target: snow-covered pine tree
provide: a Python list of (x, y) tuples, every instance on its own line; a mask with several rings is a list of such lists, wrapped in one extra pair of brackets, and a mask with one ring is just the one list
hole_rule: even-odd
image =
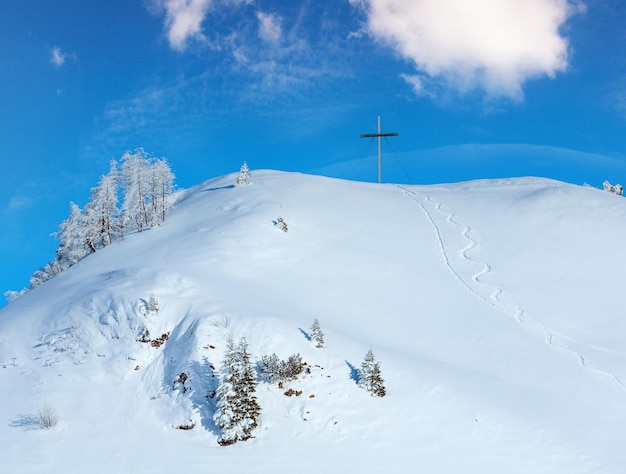
[(263, 380), (270, 383), (283, 382), (297, 379), (297, 378), (304, 368), (304, 364), (301, 356), (299, 353), (291, 355), (287, 360), (280, 360), (276, 354), (274, 352), (269, 356), (262, 356), (258, 366)]
[(259, 362), (259, 369), (263, 380), (269, 383), (275, 383), (281, 381), (280, 365), (280, 361), (275, 352), (270, 355), (262, 356)]
[(256, 398), (255, 393), (257, 384), (255, 375), (247, 348), (247, 342), (242, 338), (238, 346), (235, 346), (233, 340), (229, 341), (221, 371), (221, 379), (216, 394), (218, 400), (213, 418), (215, 423), (221, 430), (221, 435), (218, 441), (220, 445), (224, 446), (232, 444), (238, 441), (244, 441), (252, 437), (252, 433), (256, 426), (261, 410)]
[(240, 171), (238, 175), (236, 185), (239, 186), (246, 186), (250, 184), (251, 184), (251, 173), (248, 167), (246, 162), (244, 161), (243, 165), (241, 166)]
[(158, 314), (159, 312), (159, 299), (153, 294), (149, 297), (148, 302), (148, 311), (151, 313)]
[(383, 397), (387, 394), (381, 374), (380, 365), (376, 360), (372, 349), (370, 348), (365, 357), (360, 369), (358, 370), (359, 386), (367, 390), (373, 396)]
[(311, 327), (311, 340), (315, 345), (316, 348), (322, 348), (324, 345), (324, 334), (322, 331), (318, 320), (315, 318)]

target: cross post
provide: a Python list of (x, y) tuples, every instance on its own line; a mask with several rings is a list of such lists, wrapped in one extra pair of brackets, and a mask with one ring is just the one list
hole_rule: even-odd
[(380, 116), (378, 116), (378, 132), (374, 134), (361, 134), (359, 138), (372, 138), (377, 137), (378, 141), (378, 183), (380, 184), (382, 181), (382, 174), (381, 151), (381, 137), (385, 137), (398, 136), (398, 133), (381, 133), (381, 123)]

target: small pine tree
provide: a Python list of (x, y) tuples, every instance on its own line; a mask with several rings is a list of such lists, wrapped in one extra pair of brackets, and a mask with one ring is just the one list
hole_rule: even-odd
[(241, 166), (240, 171), (238, 175), (236, 185), (239, 186), (246, 186), (250, 184), (251, 184), (251, 173), (248, 167), (246, 162), (244, 161), (243, 165)]
[(318, 320), (315, 318), (311, 327), (311, 341), (315, 343), (315, 348), (322, 348), (324, 345), (324, 334), (322, 331)]
[(288, 227), (287, 224), (282, 217), (278, 217), (276, 222), (275, 225), (282, 231), (286, 233), (288, 231)]
[(275, 383), (281, 381), (282, 377), (280, 371), (280, 361), (275, 352), (270, 355), (262, 356), (258, 364), (262, 379), (267, 382), (271, 383)]
[(252, 432), (257, 426), (257, 420), (261, 413), (261, 409), (256, 399), (255, 393), (257, 384), (254, 370), (251, 364), (246, 342), (243, 338), (236, 348), (232, 340), (229, 341), (222, 369), (221, 381), (216, 392), (218, 400), (213, 418), (216, 424), (222, 431), (218, 443), (223, 446), (229, 445), (239, 441), (244, 441), (252, 437)]
[(358, 371), (359, 381), (359, 386), (367, 390), (373, 396), (383, 397), (387, 394), (381, 374), (380, 365), (376, 360), (372, 349), (370, 348), (367, 353), (361, 367)]
[(157, 297), (155, 295), (151, 295), (148, 300), (148, 309), (150, 313), (158, 314), (159, 310), (159, 301)]

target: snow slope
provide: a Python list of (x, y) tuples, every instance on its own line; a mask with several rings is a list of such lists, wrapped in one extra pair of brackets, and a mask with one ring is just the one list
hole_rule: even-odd
[[(235, 175), (214, 179), (179, 193), (178, 202), (162, 227), (132, 236), (99, 252), (0, 310), (0, 462), (4, 473), (127, 473), (211, 470), (222, 473), (413, 472), (444, 473), (625, 473), (623, 439), (626, 432), (626, 323), (623, 314), (622, 266), (626, 259), (626, 200), (598, 190), (539, 178), (492, 180), (433, 186), (377, 185), (273, 171), (255, 171), (251, 187), (233, 187)], [(261, 382), (257, 394), (263, 410), (255, 439), (223, 448), (217, 444), (218, 432), (212, 421), (217, 376), (228, 337), (246, 337), (255, 360), (274, 351), (282, 359), (298, 351), (313, 370), (282, 389)], [(371, 346), (380, 362), (388, 396), (373, 398), (355, 384), (354, 372)], [(39, 430), (34, 414), (45, 403), (60, 415), (57, 427)], [(326, 347), (318, 350), (305, 338), (315, 317), (326, 335)], [(137, 341), (145, 327), (153, 337), (169, 332), (169, 338), (159, 349)], [(158, 315), (146, 310), (150, 295), (160, 299)], [(187, 392), (173, 382), (182, 371), (189, 376)], [(283, 233), (273, 224), (280, 215), (289, 226)], [(301, 397), (283, 395), (287, 388), (303, 391)], [(192, 421), (196, 427), (186, 431), (173, 428)]]

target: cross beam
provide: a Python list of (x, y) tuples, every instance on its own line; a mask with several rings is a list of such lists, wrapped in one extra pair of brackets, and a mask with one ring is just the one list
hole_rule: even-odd
[(381, 125), (380, 116), (378, 116), (378, 133), (372, 134), (361, 134), (359, 138), (373, 138), (378, 137), (378, 183), (380, 184), (382, 181), (382, 175), (381, 152), (381, 137), (387, 137), (398, 136), (398, 133), (381, 133)]

